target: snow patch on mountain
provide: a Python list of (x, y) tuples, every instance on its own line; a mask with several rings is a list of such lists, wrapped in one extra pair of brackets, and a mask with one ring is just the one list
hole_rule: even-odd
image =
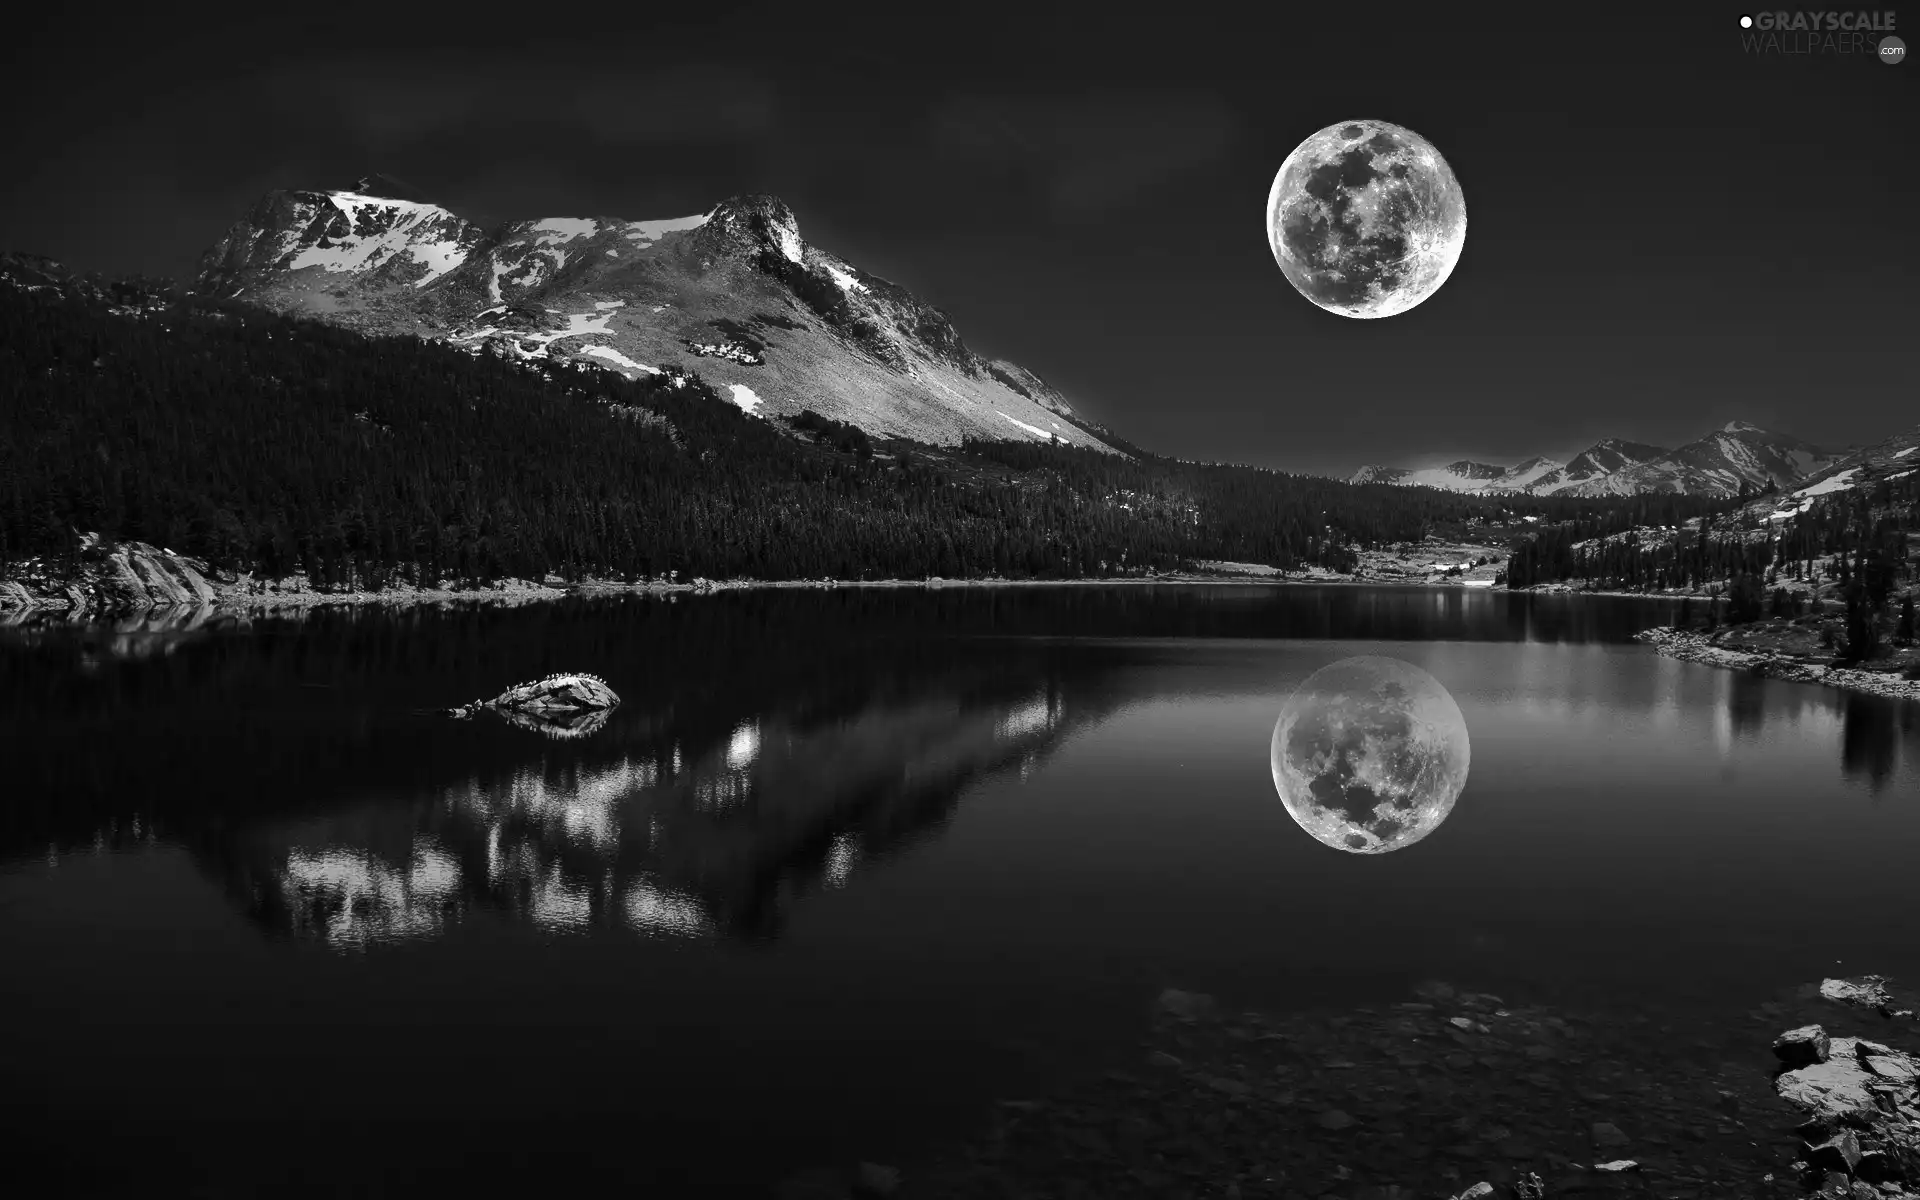
[(548, 218), (533, 224), (531, 232), (537, 234), (536, 245), (550, 246), (584, 237), (591, 238), (598, 232), (599, 225), (595, 220), (582, 218)]
[(1810, 486), (1796, 490), (1791, 495), (1805, 497), (1815, 497), (1850, 487), (1853, 479), (1858, 473), (1859, 468), (1851, 468), (1835, 474)]
[(453, 219), (450, 213), (435, 206), (341, 192), (329, 192), (324, 197), (346, 218), (351, 232), (336, 237), (321, 236), (313, 245), (299, 246), (308, 229), (289, 229), (282, 240), (283, 253), (292, 252), (286, 264), (288, 270), (319, 267), (330, 273), (356, 272), (375, 267), (402, 252), (428, 267), (430, 273), (414, 285), (420, 287), (454, 269), (465, 260), (466, 251), (457, 240), (442, 237), (416, 242), (416, 235), (446, 219)]
[(468, 251), (458, 241), (445, 241), (413, 244), (409, 249), (414, 261), (425, 264), (429, 271), (413, 285), (416, 289), (424, 287), (457, 268), (465, 261)]
[(1507, 471), (1494, 482), (1497, 487), (1524, 490), (1532, 486), (1544, 477), (1561, 469), (1565, 465), (1548, 458), (1536, 457), (1524, 462)]
[(660, 369), (639, 363), (610, 347), (595, 344), (582, 347), (581, 353), (611, 362), (640, 374), (661, 374)]
[(1055, 432), (1049, 431), (1027, 423), (995, 409), (996, 414), (1035, 437), (1041, 439), (1057, 438), (1064, 443), (1069, 440)]
[(732, 394), (731, 401), (748, 415), (760, 416), (759, 410), (764, 402), (749, 386), (738, 384), (729, 385)]
[(702, 214), (697, 216), (659, 220), (626, 222), (625, 237), (637, 243), (643, 249), (657, 242), (668, 233), (697, 229), (706, 223), (711, 214)]
[(831, 264), (826, 264), (825, 269), (836, 284), (844, 291), (851, 293), (867, 293), (871, 289), (848, 273)]

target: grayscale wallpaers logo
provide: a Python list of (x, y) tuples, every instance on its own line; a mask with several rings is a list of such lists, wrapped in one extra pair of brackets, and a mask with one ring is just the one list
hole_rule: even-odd
[(1742, 49), (1750, 54), (1855, 54), (1874, 57), (1889, 66), (1904, 61), (1906, 50), (1904, 40), (1894, 35), (1897, 14), (1891, 10), (1863, 11), (1767, 11), (1738, 17)]

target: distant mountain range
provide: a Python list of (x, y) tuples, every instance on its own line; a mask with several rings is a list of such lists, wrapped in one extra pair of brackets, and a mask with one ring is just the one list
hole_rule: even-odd
[(1025, 368), (971, 351), (945, 313), (899, 287), (803, 241), (794, 213), (775, 196), (732, 197), (700, 216), (638, 221), (603, 216), (535, 218), (484, 230), (388, 178), (373, 176), (348, 189), (271, 191), (203, 258), (196, 286), (201, 293), (321, 319), (373, 334), (413, 334), (526, 359), (575, 362), (634, 378), (671, 369), (696, 370), (726, 398), (757, 416), (791, 416), (807, 408), (875, 435), (949, 446), (965, 438), (1051, 440), (1109, 450), (1098, 429), (1078, 417), (1066, 398)]
[(1605, 439), (1564, 463), (1537, 456), (1510, 467), (1465, 460), (1426, 470), (1366, 465), (1353, 475), (1351, 482), (1433, 487), (1460, 492), (1591, 497), (1658, 493), (1732, 497), (1745, 489), (1784, 488), (1834, 465), (1853, 451), (1818, 447), (1795, 437), (1737, 421), (1675, 449), (1619, 439)]

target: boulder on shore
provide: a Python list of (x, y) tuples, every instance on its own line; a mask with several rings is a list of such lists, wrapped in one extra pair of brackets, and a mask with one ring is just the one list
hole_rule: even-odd
[(1775, 1039), (1772, 1048), (1776, 1056), (1790, 1068), (1795, 1068), (1825, 1062), (1829, 1058), (1831, 1046), (1830, 1040), (1822, 1027), (1818, 1025), (1810, 1025), (1787, 1031)]
[[(1876, 1042), (1856, 1037), (1832, 1037), (1825, 1059), (1783, 1071), (1775, 1080), (1776, 1092), (1784, 1099), (1805, 1111), (1810, 1119), (1801, 1129), (1807, 1143), (1807, 1161), (1816, 1169), (1875, 1184), (1920, 1184), (1920, 1059)], [(1775, 1045), (1809, 1046), (1808, 1027), (1783, 1035)]]

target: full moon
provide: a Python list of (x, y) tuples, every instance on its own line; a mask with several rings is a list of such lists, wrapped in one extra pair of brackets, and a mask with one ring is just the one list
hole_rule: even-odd
[(1290, 815), (1311, 836), (1331, 847), (1363, 855), (1402, 849), (1426, 837), (1448, 817), (1468, 777), (1470, 750), (1465, 718), (1446, 688), (1426, 672), (1400, 660), (1376, 655), (1339, 660), (1310, 676), (1284, 704), (1271, 736), (1270, 761), (1275, 786)]
[(1354, 318), (1386, 317), (1409, 310), (1436, 292), (1453, 271), (1464, 246), (1467, 222), (1463, 191), (1450, 166), (1429, 141), (1404, 127), (1376, 120), (1350, 120), (1325, 127), (1301, 143), (1284, 161), (1270, 189), (1266, 217), (1269, 245), (1284, 275), (1304, 297), (1328, 311)]

